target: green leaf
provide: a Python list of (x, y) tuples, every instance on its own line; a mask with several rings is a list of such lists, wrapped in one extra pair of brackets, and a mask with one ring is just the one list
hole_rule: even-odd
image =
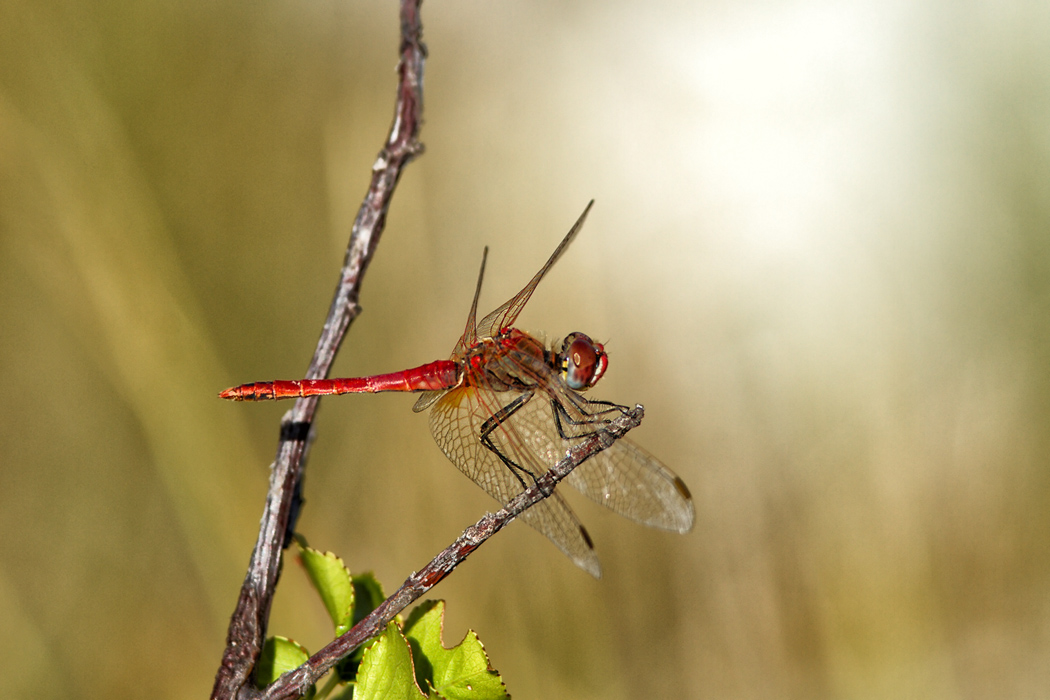
[(412, 654), (407, 641), (395, 623), (391, 622), (385, 631), (365, 653), (358, 672), (354, 694), (354, 700), (425, 700), (426, 696), (416, 684), (412, 661)]
[[(385, 599), (385, 595), (380, 584), (371, 572), (353, 575), (352, 580), (355, 602), (351, 624), (355, 625), (370, 613)], [(353, 681), (357, 675), (358, 671), (365, 649), (361, 647), (338, 663), (334, 669), (343, 682)]]
[(435, 696), (451, 700), (496, 700), (509, 697), (499, 674), (491, 668), (488, 658), (480, 641), (474, 631), (468, 631), (462, 642), (451, 649), (446, 649), (442, 642), (442, 634), (444, 607), (444, 601), (427, 601), (414, 609), (405, 626), (405, 634), (417, 655), (416, 671), (420, 686), (430, 685)]
[(335, 671), (341, 682), (351, 682), (356, 678), (360, 664), (364, 654), (367, 650), (368, 646), (362, 646), (336, 664)]
[[(294, 641), (280, 636), (275, 636), (266, 640), (255, 668), (254, 674), (256, 685), (261, 689), (272, 683), (281, 675), (302, 665), (309, 657), (309, 653), (300, 645)], [(313, 697), (315, 689), (312, 685), (307, 697)]]
[(320, 595), (335, 628), (335, 635), (339, 636), (349, 630), (354, 616), (355, 590), (349, 571), (345, 566), (342, 559), (330, 552), (322, 552), (305, 545), (305, 541), (300, 541), (299, 559), (307, 573), (313, 585)]
[(356, 601), (356, 605), (353, 614), (353, 624), (355, 625), (367, 616), (386, 598), (381, 585), (376, 578), (373, 572), (355, 574), (352, 579)]

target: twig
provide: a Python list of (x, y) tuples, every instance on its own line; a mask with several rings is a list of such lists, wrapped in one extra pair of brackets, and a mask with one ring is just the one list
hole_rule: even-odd
[[(355, 219), (339, 281), (306, 378), (325, 378), (350, 324), (359, 312), (358, 299), (361, 282), (384, 228), (389, 204), (404, 166), (424, 150), (417, 137), (422, 123), (422, 90), (425, 49), (419, 12), (421, 0), (401, 0), (400, 15), (401, 38), (398, 88), (394, 119), (389, 135), (374, 164), (369, 189)], [(258, 695), (250, 676), (264, 642), (270, 608), (279, 574), (286, 535), (294, 526), (305, 459), (319, 397), (299, 399), (282, 420), (280, 441), (271, 472), (270, 486), (258, 537), (228, 630), (227, 642), (211, 695), (213, 699)]]
[(261, 694), (260, 700), (281, 700), (300, 697), (339, 661), (360, 646), (383, 631), (394, 617), (451, 573), (453, 569), (483, 543), (528, 508), (551, 494), (559, 482), (584, 461), (610, 446), (630, 430), (639, 425), (644, 415), (643, 406), (637, 405), (570, 450), (567, 456), (537, 479), (534, 485), (517, 496), (496, 513), (488, 513), (474, 525), (466, 529), (458, 539), (434, 558), (426, 567), (408, 577), (399, 589), (350, 630), (316, 653), (301, 666), (281, 676)]

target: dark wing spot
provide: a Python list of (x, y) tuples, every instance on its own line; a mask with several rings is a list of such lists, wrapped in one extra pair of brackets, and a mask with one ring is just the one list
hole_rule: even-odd
[(589, 549), (593, 550), (594, 546), (593, 542), (589, 534), (585, 528), (581, 524), (580, 528), (580, 532), (584, 539)]
[(674, 485), (677, 491), (687, 500), (691, 500), (691, 494), (689, 490), (684, 482), (681, 478), (676, 476), (675, 478)]

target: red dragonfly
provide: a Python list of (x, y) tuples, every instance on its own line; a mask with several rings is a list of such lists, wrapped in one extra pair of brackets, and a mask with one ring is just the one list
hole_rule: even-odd
[[(423, 392), (412, 409), (418, 413), (431, 408), (429, 424), (437, 444), (455, 466), (500, 503), (505, 503), (534, 483), (535, 479), (562, 458), (573, 444), (600, 429), (627, 408), (610, 402), (591, 400), (578, 393), (594, 386), (606, 371), (608, 359), (603, 345), (576, 331), (550, 348), (529, 334), (511, 326), (538, 285), (575, 238), (593, 204), (593, 199), (543, 267), (519, 293), (476, 324), (476, 313), (487, 254), (486, 249), (466, 327), (449, 360), (442, 360), (399, 372), (365, 377), (263, 382), (242, 385), (222, 391), (220, 397), (235, 400), (267, 400), (322, 395), (392, 391)], [(684, 534), (692, 528), (695, 509), (684, 481), (628, 439), (621, 439), (573, 470), (565, 480), (590, 499), (638, 523)], [(547, 537), (580, 567), (599, 578), (601, 569), (589, 535), (558, 491), (525, 511), (520, 517)]]

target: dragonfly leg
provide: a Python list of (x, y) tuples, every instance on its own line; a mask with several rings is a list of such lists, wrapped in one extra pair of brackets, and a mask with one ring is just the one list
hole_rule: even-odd
[[(567, 392), (562, 395), (569, 399), (574, 407), (583, 415), (601, 419), (602, 420), (610, 420), (604, 417), (610, 414), (623, 415), (629, 411), (629, 407), (604, 400), (591, 400), (576, 392)], [(572, 421), (575, 422), (586, 422), (584, 421)]]
[[(537, 480), (537, 476), (524, 467), (520, 466), (502, 452), (492, 439), (492, 434), (500, 425), (506, 421), (517, 411), (527, 404), (534, 395), (534, 391), (530, 390), (522, 394), (513, 401), (502, 408), (483, 423), (480, 430), (479, 438), (481, 443), (498, 457), (508, 468), (524, 489), (529, 487)], [(528, 475), (530, 483), (526, 483), (524, 475)]]
[[(570, 415), (565, 405), (555, 399), (551, 399), (552, 412), (559, 436), (564, 440), (579, 439), (590, 436), (602, 427), (608, 424), (609, 420), (606, 416), (611, 413), (622, 414), (629, 410), (624, 406), (606, 401), (592, 401), (577, 395), (572, 397), (574, 406), (583, 418), (575, 418)], [(576, 428), (570, 432), (566, 430), (566, 426)], [(585, 430), (581, 428), (591, 428)]]

